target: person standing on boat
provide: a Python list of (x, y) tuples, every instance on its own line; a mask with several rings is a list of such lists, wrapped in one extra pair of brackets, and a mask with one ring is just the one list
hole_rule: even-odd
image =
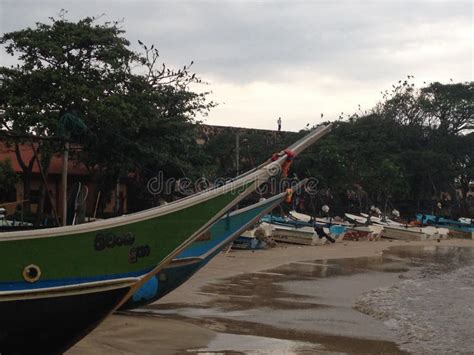
[(281, 126), (282, 120), (280, 116), (277, 121), (278, 127), (278, 132), (282, 131), (281, 130)]

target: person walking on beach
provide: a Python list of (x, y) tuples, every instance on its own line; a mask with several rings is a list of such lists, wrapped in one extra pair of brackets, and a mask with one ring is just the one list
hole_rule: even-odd
[(278, 127), (278, 132), (282, 131), (281, 130), (281, 125), (282, 121), (280, 116), (277, 121)]

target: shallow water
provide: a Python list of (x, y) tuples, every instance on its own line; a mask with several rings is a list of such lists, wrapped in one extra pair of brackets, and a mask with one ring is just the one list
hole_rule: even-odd
[(389, 253), (406, 260), (413, 266), (418, 266), (417, 271), (395, 285), (387, 287), (380, 287), (365, 293), (358, 298), (354, 308), (384, 322), (384, 326), (396, 334), (397, 342), (401, 349), (415, 353), (473, 353), (474, 346), (474, 248), (438, 247), (413, 248), (393, 249)]
[(189, 353), (193, 353), (201, 355), (214, 354), (241, 354), (264, 355), (284, 354), (289, 355), (312, 354), (321, 350), (321, 346), (306, 342), (294, 341), (257, 336), (220, 333), (203, 349), (188, 350)]
[(376, 256), (321, 260), (305, 260), (295, 261), (266, 270), (250, 273), (245, 273), (203, 284), (198, 291), (208, 297), (207, 301), (193, 304), (181, 303), (154, 304), (133, 312), (164, 318), (169, 318), (192, 323), (216, 332), (216, 337), (207, 346), (199, 348), (188, 348), (188, 352), (200, 354), (255, 354), (286, 353), (290, 354), (339, 353), (343, 354), (354, 353), (472, 353), (474, 346), (471, 334), (474, 330), (474, 248), (465, 248), (433, 245), (428, 247), (406, 245), (392, 248)]

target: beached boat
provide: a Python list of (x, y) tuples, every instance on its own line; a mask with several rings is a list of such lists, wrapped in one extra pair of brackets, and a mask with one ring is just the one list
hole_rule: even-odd
[[(295, 215), (307, 216), (291, 211), (288, 216), (280, 216), (268, 215), (263, 217), (262, 221), (273, 226), (273, 231), (272, 238), (274, 234), (275, 236), (274, 240), (276, 241), (300, 244), (323, 244), (327, 240), (333, 242), (337, 240), (342, 241), (344, 235), (347, 229), (347, 225), (342, 225), (338, 224), (334, 225), (330, 223), (317, 222), (315, 219), (301, 220), (295, 217)], [(315, 233), (314, 238), (311, 243), (306, 236), (312, 232)], [(289, 230), (294, 232), (285, 232)], [(297, 238), (303, 238), (300, 240)]]
[(454, 238), (470, 239), (474, 239), (474, 225), (467, 223), (468, 219), (464, 219), (464, 222), (462, 221), (453, 220), (433, 215), (425, 214), (417, 214), (416, 216), (418, 221), (419, 221), (424, 225), (440, 227), (448, 228), (449, 232), (449, 237)]
[[(140, 287), (201, 235), (228, 210), (270, 177), (279, 173), (292, 158), (330, 131), (330, 125), (318, 128), (285, 150), (274, 156), (272, 160), (220, 187), (213, 188), (169, 204), (134, 214), (86, 224), (48, 229), (2, 233), (0, 237), (0, 298), (13, 291), (29, 291), (38, 292), (37, 301), (48, 298), (58, 287), (87, 285), (96, 282), (119, 280), (127, 278), (139, 278), (136, 287)], [(18, 343), (19, 348), (29, 336), (30, 328), (26, 327), (21, 337), (13, 331), (19, 328), (12, 325), (30, 319), (11, 319), (15, 313), (2, 314), (0, 325), (0, 353), (6, 353), (3, 347), (10, 346), (23, 337), (22, 343)], [(85, 319), (81, 327), (75, 328), (76, 334), (69, 334), (67, 338), (77, 341), (91, 330), (100, 321), (91, 316), (89, 325)], [(115, 306), (109, 306), (111, 312), (130, 297), (135, 290), (131, 290), (121, 299), (117, 299)], [(67, 299), (59, 297), (50, 312), (59, 311)], [(30, 307), (30, 318), (41, 317), (41, 308)], [(21, 293), (13, 301), (24, 302), (26, 308), (31, 301)], [(70, 346), (74, 343), (52, 345), (52, 349)], [(71, 309), (71, 313), (82, 311), (79, 306), (77, 310)]]
[(306, 224), (316, 228), (317, 233), (322, 230), (325, 234), (336, 241), (342, 241), (346, 232), (348, 229), (354, 225), (339, 218), (333, 218), (329, 217), (323, 218), (314, 218), (308, 215), (301, 213), (299, 213), (293, 210), (289, 212), (290, 217)]
[(423, 229), (419, 227), (403, 226), (384, 226), (382, 232), (381, 237), (386, 239), (405, 240), (416, 241), (425, 240), (429, 239), (429, 235), (423, 231)]
[(271, 236), (274, 241), (286, 243), (306, 245), (313, 245), (317, 243), (317, 239), (318, 237), (314, 229), (314, 223), (305, 222), (294, 218), (282, 217), (283, 216), (266, 215), (261, 220), (271, 226), (272, 233)]
[[(125, 310), (139, 307), (153, 302), (164, 296), (178, 287), (203, 267), (227, 245), (258, 221), (260, 217), (269, 212), (285, 199), (289, 193), (285, 192), (278, 195), (225, 215), (212, 226), (209, 231), (203, 234), (195, 241), (172, 260), (170, 264), (166, 266), (157, 274), (145, 283), (119, 310)], [(304, 181), (293, 188), (295, 189), (299, 188), (303, 185)]]
[(315, 233), (313, 227), (300, 227), (296, 228), (291, 226), (287, 226), (276, 224), (272, 224), (273, 229), (272, 238), (274, 241), (279, 242), (295, 244), (308, 245), (315, 245), (318, 241), (318, 237)]

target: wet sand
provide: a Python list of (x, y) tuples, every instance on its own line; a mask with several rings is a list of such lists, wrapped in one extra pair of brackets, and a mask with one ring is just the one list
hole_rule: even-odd
[(396, 344), (392, 334), (377, 320), (354, 309), (354, 302), (362, 294), (375, 288), (390, 286), (409, 276), (416, 266), (387, 249), (401, 251), (400, 247), (409, 247), (413, 254), (414, 247), (460, 246), (474, 247), (474, 240), (444, 240), (439, 243), (435, 241), (409, 242), (402, 241), (346, 242), (323, 246), (301, 246), (280, 244), (276, 249), (254, 251), (233, 251), (219, 255), (181, 287), (155, 303), (138, 310), (114, 315), (109, 318), (87, 337), (70, 350), (67, 354), (102, 354), (108, 351), (115, 354), (207, 354), (211, 353), (228, 354), (253, 353), (261, 354), (364, 353), (403, 353)]

